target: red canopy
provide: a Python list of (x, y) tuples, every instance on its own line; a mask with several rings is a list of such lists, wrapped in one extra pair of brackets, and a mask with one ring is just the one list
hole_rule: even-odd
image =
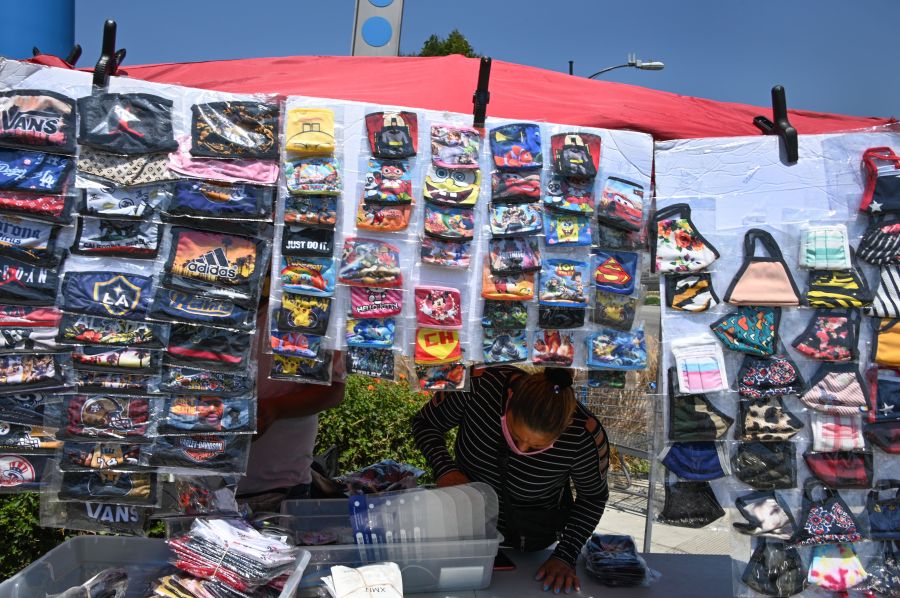
[[(368, 102), (374, 104), (405, 105), (429, 109), (472, 113), (472, 93), (476, 88), (479, 60), (455, 55), (435, 58), (390, 57), (329, 57), (309, 56), (133, 66), (125, 68), (128, 76), (150, 81), (241, 93), (266, 92), (288, 95), (318, 96)], [(756, 135), (760, 132), (751, 122), (756, 115), (771, 116), (771, 108), (707, 100), (623, 84), (590, 80), (561, 73), (502, 61), (493, 61), (488, 116), (647, 132), (660, 139)], [(798, 110), (789, 112), (791, 122), (801, 134), (816, 134), (864, 128), (895, 122), (894, 119), (855, 117)]]

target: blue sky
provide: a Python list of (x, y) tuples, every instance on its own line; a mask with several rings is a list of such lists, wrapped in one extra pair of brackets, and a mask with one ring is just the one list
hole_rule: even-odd
[[(565, 72), (573, 59), (577, 75), (586, 76), (604, 67), (623, 63), (628, 52), (667, 63), (665, 70), (653, 73), (622, 68), (606, 75), (604, 79), (719, 100), (769, 105), (772, 85), (785, 85), (789, 107), (868, 116), (893, 116), (899, 114), (900, 78), (893, 74), (897, 54), (895, 29), (900, 19), (900, 3), (895, 0), (803, 0), (744, 2), (733, 0), (647, 0), (643, 2), (602, 2), (598, 0), (452, 0), (406, 0), (401, 45), (402, 53), (416, 52), (431, 33), (444, 35), (456, 27), (465, 34), (478, 52), (499, 59)], [(119, 46), (129, 50), (125, 65), (291, 55), (348, 55), (350, 48), (355, 0), (151, 0), (76, 0), (76, 40), (85, 48), (79, 67), (95, 63), (99, 53), (103, 21), (110, 17), (118, 22)]]

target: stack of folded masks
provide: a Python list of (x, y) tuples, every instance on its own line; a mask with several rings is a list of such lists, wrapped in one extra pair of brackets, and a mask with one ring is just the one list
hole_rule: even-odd
[(589, 574), (603, 585), (613, 587), (630, 587), (646, 585), (650, 572), (644, 560), (637, 552), (633, 538), (626, 536), (602, 534), (594, 533), (582, 549), (581, 553), (585, 560), (585, 564)]

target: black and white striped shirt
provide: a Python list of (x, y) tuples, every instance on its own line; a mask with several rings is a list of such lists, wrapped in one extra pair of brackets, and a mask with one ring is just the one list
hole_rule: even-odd
[[(604, 429), (595, 416), (579, 404), (568, 427), (547, 452), (531, 456), (521, 456), (509, 452), (506, 481), (510, 500), (516, 507), (534, 509), (557, 509), (562, 488), (571, 480), (575, 483), (576, 498), (574, 506), (554, 555), (573, 566), (581, 548), (593, 532), (603, 513), (609, 494), (606, 477), (609, 463), (609, 449)], [(424, 454), (436, 478), (453, 471), (460, 471), (472, 480), (486, 483), (493, 487), (500, 498), (500, 529), (504, 527), (504, 503), (500, 480), (498, 450), (502, 437), (500, 418), (506, 398), (505, 389), (511, 375), (522, 372), (515, 367), (501, 366), (473, 372), (470, 392), (446, 392), (437, 394), (413, 419), (412, 426), (417, 446)], [(456, 441), (456, 463), (446, 447), (445, 433), (458, 425), (459, 430)]]

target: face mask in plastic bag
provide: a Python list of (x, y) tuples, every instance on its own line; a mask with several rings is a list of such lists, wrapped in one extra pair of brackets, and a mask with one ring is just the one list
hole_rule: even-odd
[(368, 204), (411, 204), (413, 200), (411, 174), (409, 165), (405, 161), (395, 160), (385, 160), (370, 158), (367, 164), (367, 170), (364, 176), (363, 185), (363, 200)]
[(304, 158), (284, 163), (284, 170), (286, 185), (290, 193), (296, 195), (340, 195), (342, 191), (342, 180), (340, 172), (341, 165), (334, 157), (316, 157), (314, 158)]
[(417, 115), (412, 112), (378, 112), (367, 114), (365, 118), (370, 151), (376, 157), (391, 159), (401, 159), (416, 156), (418, 140), (418, 130)]
[(179, 176), (174, 172), (169, 170), (169, 154), (165, 152), (139, 155), (131, 155), (123, 156), (96, 150), (82, 146), (79, 152), (77, 166), (78, 172), (100, 180), (106, 185), (119, 186), (131, 186), (176, 180)]
[(672, 351), (678, 373), (678, 383), (680, 392), (687, 394), (719, 391), (728, 389), (728, 384), (724, 358), (721, 347), (712, 336), (704, 335), (676, 340), (672, 342)]
[(43, 456), (23, 454), (2, 454), (0, 458), (0, 478), (3, 482), (0, 486), (0, 494), (24, 492), (34, 492), (41, 491), (46, 485), (43, 475), (48, 464), (52, 458), (51, 456)]
[(874, 356), (873, 361), (880, 365), (892, 367), (900, 367), (900, 320), (896, 319), (881, 319), (876, 330)]
[(192, 133), (191, 154), (198, 157), (273, 160), (278, 158), (278, 124), (280, 111), (278, 105), (249, 101), (228, 101), (196, 104), (191, 107), (192, 117), (191, 129)]
[(60, 469), (66, 471), (112, 470), (119, 471), (137, 471), (146, 466), (146, 445), (135, 444), (66, 442), (61, 452)]
[(736, 478), (757, 490), (791, 489), (796, 486), (797, 475), (795, 446), (792, 442), (740, 442), (731, 460), (732, 470)]
[(557, 174), (566, 177), (575, 177), (592, 178), (596, 176), (599, 165), (601, 152), (601, 137), (595, 134), (574, 132), (567, 132), (551, 136), (551, 150), (553, 171)]
[(668, 479), (665, 482), (665, 494), (664, 505), (657, 519), (661, 523), (676, 526), (696, 529), (704, 527), (723, 517), (725, 513), (707, 481), (672, 481)]
[(866, 315), (884, 318), (896, 318), (900, 317), (900, 266), (894, 265), (885, 265), (880, 268), (880, 279), (878, 288), (872, 301), (872, 305), (864, 309)]
[(778, 329), (781, 316), (780, 308), (741, 306), (737, 311), (727, 315), (710, 325), (711, 329), (717, 338), (729, 349), (759, 356), (768, 356), (774, 354), (778, 345)]
[(594, 307), (591, 311), (591, 320), (597, 324), (621, 330), (630, 330), (633, 324), (639, 304), (639, 298), (600, 291), (594, 291)]
[(528, 314), (527, 304), (520, 302), (485, 300), (484, 305), (482, 319), (482, 326), (486, 328), (503, 329), (523, 329), (527, 326)]
[(0, 145), (23, 149), (32, 149), (51, 153), (74, 154), (76, 150), (75, 141), (75, 100), (60, 94), (46, 90), (15, 90), (0, 93)]
[(0, 216), (0, 252), (14, 258), (35, 264), (52, 266), (58, 262), (56, 247), (58, 234), (61, 227), (41, 222), (10, 216)]
[[(804, 483), (803, 492), (802, 515), (797, 535), (794, 540), (799, 546), (830, 544), (859, 541), (862, 537), (859, 531), (859, 527), (852, 513), (838, 492), (828, 488), (814, 478), (810, 478)], [(813, 498), (813, 492), (818, 489), (822, 490), (824, 498), (818, 500)]]
[(602, 330), (590, 335), (587, 339), (588, 354), (587, 365), (594, 368), (625, 370), (639, 370), (647, 368), (647, 352), (644, 332), (641, 327), (634, 331), (625, 331), (609, 329)]
[(780, 495), (774, 492), (755, 492), (737, 497), (735, 503), (740, 514), (745, 518), (746, 522), (737, 521), (732, 524), (737, 531), (743, 534), (780, 540), (789, 540), (795, 532), (795, 523), (789, 508)]
[(44, 195), (34, 195), (13, 191), (0, 192), (0, 214), (6, 214), (14, 216), (21, 216), (55, 224), (70, 224), (72, 219), (72, 206), (74, 202), (72, 196)]
[(75, 382), (78, 392), (90, 393), (148, 394), (156, 391), (160, 378), (156, 375), (151, 375), (116, 373), (110, 373), (99, 371), (83, 370), (75, 369)]
[(844, 592), (861, 584), (868, 576), (852, 545), (847, 543), (814, 546), (807, 579), (808, 583), (833, 592)]
[(710, 266), (720, 255), (717, 249), (705, 239), (691, 220), (691, 209), (687, 203), (678, 203), (658, 210), (651, 226), (651, 265), (654, 272), (665, 274), (680, 272), (697, 272)]
[(323, 228), (307, 228), (288, 225), (282, 229), (281, 246), (281, 255), (304, 257), (331, 257), (334, 252), (334, 231)]
[(858, 415), (860, 411), (868, 408), (868, 396), (865, 384), (858, 370), (858, 365), (854, 363), (847, 364), (823, 364), (810, 381), (807, 390), (800, 395), (800, 399), (810, 408), (820, 412), (848, 416)]
[(867, 414), (868, 422), (893, 421), (900, 420), (900, 372), (886, 368), (879, 368), (869, 372), (871, 384), (869, 396), (870, 402), (870, 408)]
[(807, 285), (807, 291), (804, 299), (807, 305), (814, 308), (851, 308), (862, 307), (872, 302), (872, 294), (864, 276), (856, 267), (846, 270), (837, 271), (831, 270), (814, 270), (810, 272)]
[(610, 226), (631, 231), (639, 231), (642, 225), (644, 197), (645, 193), (642, 185), (628, 180), (616, 177), (609, 177), (605, 182), (601, 196), (597, 217), (600, 222)]
[(154, 445), (150, 461), (151, 466), (155, 467), (200, 469), (225, 473), (244, 473), (250, 446), (251, 435), (240, 435), (194, 434), (186, 436), (160, 436)]
[(67, 379), (64, 368), (66, 364), (63, 356), (54, 354), (40, 355), (22, 355), (0, 355), (0, 392), (28, 392), (41, 389), (61, 387), (65, 385)]
[(526, 361), (528, 353), (528, 330), (498, 329), (485, 328), (483, 331), (483, 358), (485, 363), (513, 363)]
[(863, 432), (863, 426), (859, 415), (837, 415), (815, 411), (810, 414), (813, 441), (812, 446), (812, 451), (823, 452), (846, 451), (864, 450), (866, 448)]
[[(345, 341), (347, 346), (385, 349), (394, 347), (396, 328), (394, 318), (376, 319), (365, 319), (347, 318), (345, 326)], [(300, 356), (312, 358), (317, 357), (319, 342), (315, 337), (307, 337), (311, 339), (306, 347), (305, 354)]]
[(426, 200), (434, 204), (455, 207), (474, 207), (478, 199), (481, 183), (481, 171), (477, 169), (448, 168), (431, 164), (428, 169), (423, 186), (423, 195)]
[(196, 394), (226, 396), (240, 395), (252, 392), (255, 386), (254, 377), (244, 374), (218, 372), (182, 367), (171, 367), (164, 370), (160, 387), (164, 392), (176, 394)]
[[(41, 495), (41, 526), (84, 531), (95, 533), (99, 531), (112, 534), (137, 535), (145, 535), (144, 529), (153, 510), (141, 507), (100, 502), (59, 502), (49, 492)], [(94, 578), (101, 576), (103, 572)]]
[(165, 269), (173, 276), (183, 280), (186, 284), (196, 286), (210, 285), (226, 288), (249, 295), (257, 290), (265, 255), (265, 241), (255, 238), (183, 228), (172, 228), (171, 233), (171, 251)]
[[(866, 184), (859, 208), (860, 211), (872, 214), (885, 213), (900, 211), (900, 170), (900, 159), (890, 147), (875, 147), (866, 149), (863, 154), (862, 163), (866, 176)], [(879, 162), (886, 163), (879, 166)]]
[(172, 482), (163, 482), (160, 489), (161, 499), (160, 509), (155, 516), (200, 516), (204, 515), (227, 516), (237, 516), (238, 510), (235, 495), (237, 488), (237, 478), (233, 476), (195, 476), (177, 475)]
[(231, 300), (204, 296), (181, 291), (163, 288), (159, 288), (152, 304), (151, 314), (153, 318), (171, 322), (198, 323), (204, 323), (217, 326), (240, 329), (248, 329), (254, 325), (254, 312)]
[(741, 578), (742, 582), (753, 590), (767, 596), (787, 597), (801, 593), (806, 588), (805, 568), (798, 552), (794, 547), (782, 541), (763, 537), (756, 540), (755, 547)]
[(317, 226), (329, 228), (335, 228), (337, 217), (336, 207), (337, 198), (328, 196), (311, 196), (295, 197), (285, 197), (285, 211), (284, 218), (285, 224), (292, 224), (308, 226)]
[(426, 203), (424, 211), (424, 230), (426, 234), (433, 237), (450, 241), (463, 241), (470, 240), (474, 237), (475, 223), (473, 210), (442, 207), (437, 207)]
[(739, 403), (740, 420), (742, 429), (738, 440), (760, 442), (788, 440), (805, 427), (803, 421), (793, 413), (786, 409), (780, 396), (766, 396), (761, 398), (749, 399), (742, 399)]
[(571, 247), (586, 247), (592, 244), (591, 219), (585, 216), (546, 211), (543, 218), (545, 242), (548, 246)]
[(348, 347), (346, 354), (346, 366), (348, 373), (358, 374), (374, 378), (393, 380), (395, 376), (394, 352), (390, 349), (376, 349), (356, 347)]
[(184, 434), (222, 432), (227, 433), (243, 433), (256, 431), (256, 405), (253, 397), (224, 397), (202, 396), (182, 396), (170, 397), (165, 400), (163, 411), (158, 420), (158, 433), (163, 434)]
[(539, 207), (527, 204), (511, 204), (507, 205), (497, 204), (491, 204), (489, 220), (492, 237), (498, 237), (522, 235), (529, 235), (540, 232), (543, 228), (543, 218)]
[(595, 208), (595, 202), (593, 188), (593, 181), (586, 179), (569, 179), (554, 174), (548, 180), (543, 201), (544, 207), (548, 210), (585, 216), (593, 215)]
[(536, 364), (556, 365), (562, 367), (570, 367), (574, 360), (575, 352), (574, 335), (568, 331), (553, 329), (549, 330), (537, 331), (533, 343), (532, 362)]
[(79, 143), (100, 150), (117, 154), (144, 154), (173, 151), (178, 147), (173, 135), (172, 116), (173, 102), (166, 98), (144, 93), (105, 93), (83, 97), (77, 100), (80, 120)]
[(335, 119), (333, 110), (322, 108), (294, 108), (287, 111), (286, 119), (285, 150), (302, 155), (328, 155), (333, 153), (335, 148)]
[(153, 214), (169, 201), (172, 195), (172, 183), (156, 183), (152, 184), (129, 187), (116, 187), (83, 189), (80, 213), (91, 216), (104, 216), (126, 218), (142, 218)]
[(808, 468), (812, 474), (830, 488), (861, 488), (866, 489), (871, 487), (873, 476), (873, 454), (869, 451), (834, 451), (830, 452), (808, 452), (803, 455)]
[(840, 224), (834, 225), (810, 226), (801, 229), (800, 253), (800, 267), (818, 270), (845, 270), (851, 267), (851, 257), (848, 234), (845, 225)]
[(875, 217), (865, 232), (858, 246), (857, 256), (865, 262), (879, 266), (892, 265), (900, 263), (900, 220), (894, 213), (886, 217), (882, 216)]
[(535, 292), (534, 273), (526, 273), (502, 275), (491, 273), (490, 264), (486, 262), (483, 267), (481, 297), (490, 300), (527, 301), (533, 299)]
[(465, 365), (461, 363), (453, 363), (444, 365), (430, 366), (416, 366), (416, 374), (418, 382), (418, 387), (422, 390), (430, 390), (434, 391), (443, 390), (463, 390), (466, 385), (466, 377), (467, 369)]
[[(866, 503), (866, 511), (869, 524), (869, 537), (874, 540), (884, 540), (895, 541), (900, 540), (900, 481), (891, 479), (884, 479), (876, 482), (873, 490), (868, 491)], [(885, 496), (881, 495), (886, 490), (895, 491)]]
[(164, 348), (167, 331), (166, 325), (155, 323), (131, 321), (74, 314), (64, 314), (60, 322), (59, 331), (57, 341), (64, 344), (90, 345), (127, 346), (139, 346), (146, 349), (157, 348)]
[(34, 426), (9, 423), (5, 421), (0, 421), (0, 450), (7, 452), (12, 451), (39, 454), (51, 454), (57, 449), (62, 447), (62, 442), (55, 439), (54, 430), (40, 426)]
[(459, 334), (458, 330), (441, 330), (426, 328), (418, 328), (416, 331), (414, 356), (416, 365), (440, 365), (460, 361), (462, 354)]
[(414, 296), (416, 311), (416, 320), (418, 326), (441, 329), (462, 329), (463, 322), (461, 296), (458, 289), (447, 287), (436, 287), (416, 286)]
[(137, 473), (105, 471), (103, 472), (66, 472), (62, 474), (61, 486), (58, 494), (59, 500), (95, 501), (142, 506), (151, 506), (157, 504), (157, 476), (153, 473)]
[(402, 598), (403, 594), (402, 578), (400, 568), (396, 563), (385, 563), (381, 564), (363, 566), (355, 569), (342, 566), (332, 566), (331, 575), (324, 578), (323, 583), (334, 598), (366, 598), (374, 593), (385, 598)]
[(64, 420), (62, 428), (59, 433), (60, 437), (78, 439), (120, 439), (135, 442), (146, 438), (150, 424), (151, 399), (139, 397), (123, 397), (104, 395), (77, 395), (63, 401)]
[(320, 336), (326, 334), (331, 312), (331, 299), (326, 297), (315, 297), (304, 295), (297, 295), (286, 293), (282, 296), (281, 306), (276, 313), (276, 321), (279, 329), (301, 332)]
[(7, 352), (33, 352), (38, 351), (42, 352), (63, 350), (56, 341), (57, 333), (57, 328), (20, 328), (2, 327), (0, 331), (0, 351)]
[(65, 309), (90, 315), (131, 319), (143, 319), (147, 312), (152, 296), (151, 290), (153, 283), (152, 277), (133, 274), (99, 271), (89, 271), (77, 272), (73, 271), (66, 274), (63, 281), (62, 293)]
[(628, 252), (620, 252), (601, 250), (595, 250), (593, 257), (594, 270), (593, 274), (596, 290), (626, 295), (631, 295), (634, 291), (639, 268), (639, 254)]
[(857, 310), (817, 310), (806, 329), (792, 342), (792, 346), (801, 354), (807, 357), (823, 361), (842, 362), (856, 359), (858, 355), (857, 348), (860, 317)]
[(580, 328), (584, 325), (585, 313), (586, 309), (573, 308), (540, 306), (538, 310), (538, 327), (544, 329), (550, 328), (563, 329)]
[(532, 171), (493, 171), (491, 175), (492, 202), (496, 204), (525, 204), (535, 202), (540, 199), (541, 187), (540, 173)]
[(588, 262), (566, 259), (550, 259), (544, 261), (540, 272), (539, 287), (539, 300), (541, 305), (561, 307), (586, 307), (588, 300), (586, 290), (586, 281), (588, 274)]
[(511, 275), (539, 271), (542, 266), (542, 261), (540, 249), (536, 239), (530, 238), (520, 238), (515, 238), (492, 239), (489, 243), (490, 254), (489, 259), (490, 269), (493, 274), (506, 275)]
[(321, 359), (310, 359), (285, 355), (273, 354), (272, 367), (270, 378), (282, 380), (303, 381), (313, 381), (328, 384), (331, 380), (331, 362), (330, 353), (320, 349)]
[(229, 368), (243, 368), (249, 356), (252, 337), (252, 333), (240, 333), (231, 330), (177, 323), (172, 325), (166, 352), (167, 363), (192, 367)]
[(53, 395), (46, 395), (35, 393), (0, 396), (0, 421), (11, 423), (17, 423), (30, 426), (43, 426), (45, 406), (54, 399)]
[(766, 397), (777, 397), (799, 393), (805, 386), (799, 369), (787, 353), (779, 353), (768, 357), (759, 357), (752, 355), (745, 355), (737, 377), (738, 390), (741, 395), (755, 399)]
[(403, 279), (402, 270), (400, 264), (399, 249), (394, 245), (378, 240), (352, 237), (345, 239), (338, 276), (339, 282), (353, 286), (363, 286), (398, 287), (403, 285)]
[(461, 242), (445, 241), (428, 236), (421, 238), (420, 256), (422, 263), (448, 268), (467, 269), (470, 265), (472, 250), (472, 242)]
[(713, 288), (710, 273), (688, 273), (665, 276), (666, 296), (667, 306), (676, 310), (697, 313), (704, 312), (719, 304), (720, 301)]
[(394, 232), (407, 229), (413, 209), (413, 204), (395, 205), (372, 204), (361, 200), (356, 214), (356, 220), (357, 228), (361, 230), (370, 230), (388, 232)]
[(722, 453), (722, 445), (712, 441), (692, 441), (690, 442), (677, 442), (668, 446), (660, 456), (661, 463), (671, 472), (683, 480), (700, 481), (707, 481), (721, 478), (730, 474), (727, 459)]
[(896, 421), (884, 421), (886, 422), (869, 423), (864, 426), (864, 437), (883, 451), (890, 454), (900, 454), (900, 422)]
[(433, 124), (431, 128), (432, 161), (435, 166), (449, 168), (465, 168), (474, 169), (478, 167), (480, 135), (478, 131), (472, 128), (454, 126), (442, 124)]
[(172, 197), (165, 210), (168, 217), (213, 218), (235, 220), (263, 220), (271, 218), (273, 197), (273, 188), (243, 184), (225, 185), (206, 181), (182, 180), (175, 183)]
[(677, 370), (673, 367), (668, 370), (668, 422), (668, 439), (674, 441), (707, 441), (724, 439), (734, 420), (714, 406), (707, 396), (702, 394), (678, 395), (675, 390), (677, 383)]
[(137, 373), (150, 374), (158, 372), (160, 363), (160, 353), (143, 349), (123, 348), (89, 347), (81, 347), (72, 353), (73, 366), (81, 370), (112, 371), (126, 371), (130, 373)]
[[(744, 239), (744, 262), (732, 281), (725, 295), (724, 302), (736, 305), (765, 306), (796, 306), (800, 304), (800, 296), (795, 282), (784, 260), (780, 248), (770, 233), (760, 229), (751, 229), (746, 232)], [(757, 241), (761, 243), (768, 253), (768, 257), (754, 255)]]
[(543, 163), (543, 157), (541, 143), (540, 127), (533, 123), (511, 123), (494, 128), (490, 130), (489, 137), (494, 166), (499, 169), (540, 169)]
[(299, 293), (315, 296), (330, 296), (334, 294), (335, 284), (335, 261), (331, 258), (299, 257), (286, 257), (281, 258), (282, 265), (280, 274), (283, 290), (287, 293)]

